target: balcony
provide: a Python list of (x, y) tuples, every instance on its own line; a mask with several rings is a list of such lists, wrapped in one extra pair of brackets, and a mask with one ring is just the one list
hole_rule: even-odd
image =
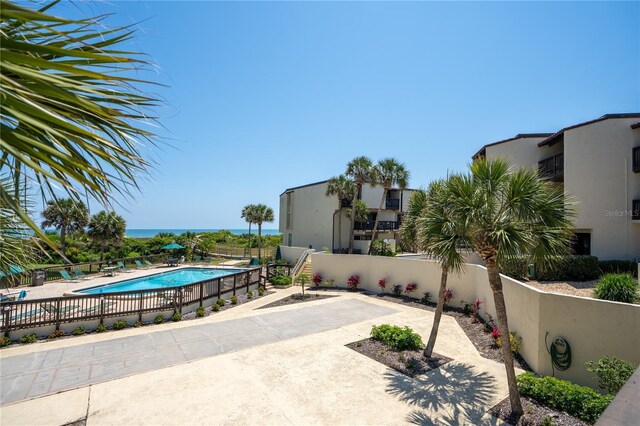
[(549, 157), (538, 162), (538, 169), (540, 176), (541, 176), (554, 182), (564, 182), (564, 162), (563, 153), (559, 153), (559, 154)]
[(640, 173), (640, 146), (638, 147), (633, 148), (632, 155), (632, 162), (633, 172), (636, 173)]
[[(397, 230), (399, 229), (400, 223), (399, 221), (380, 221), (378, 224), (378, 231)], [(375, 221), (367, 221), (365, 222), (356, 222), (354, 229), (361, 231), (372, 231), (375, 223)]]
[(636, 221), (640, 221), (640, 199), (635, 199), (637, 200), (632, 200), (632, 213), (631, 211), (632, 220)]
[(395, 199), (387, 198), (386, 201), (385, 208), (388, 209), (395, 210), (399, 210), (400, 208), (400, 201), (399, 199)]
[(350, 208), (352, 205), (352, 200), (347, 199), (343, 199), (342, 201), (341, 199), (341, 207), (344, 208)]

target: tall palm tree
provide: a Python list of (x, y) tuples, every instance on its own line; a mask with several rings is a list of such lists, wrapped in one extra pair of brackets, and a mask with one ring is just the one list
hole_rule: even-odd
[[(20, 218), (10, 209), (4, 203), (0, 202), (0, 277), (7, 276), (13, 273), (14, 265), (25, 266), (33, 262), (35, 257), (34, 246), (35, 238), (31, 238), (31, 233)], [(0, 184), (8, 191), (12, 191), (13, 180), (0, 177)]]
[(375, 183), (382, 186), (383, 190), (373, 229), (372, 242), (369, 246), (368, 254), (370, 255), (373, 247), (373, 241), (377, 238), (378, 232), (378, 226), (381, 214), (386, 198), (388, 190), (394, 186), (404, 189), (408, 186), (408, 182), (410, 177), (410, 173), (406, 168), (404, 164), (393, 158), (385, 158), (377, 163), (374, 167), (374, 171), (373, 176)]
[(6, 0), (2, 0), (0, 10), (0, 93), (2, 108), (0, 112), (2, 153), (0, 157), (0, 175), (9, 175), (14, 181), (13, 192), (0, 185), (0, 199), (3, 205), (53, 248), (58, 248), (34, 222), (20, 203), (18, 194), (22, 193), (23, 180), (40, 191), (45, 198), (54, 198), (53, 187), (63, 188), (74, 200), (88, 195), (109, 206), (113, 194), (129, 194), (137, 187), (136, 180), (148, 170), (149, 161), (144, 158), (140, 147), (155, 145), (157, 139), (150, 126), (156, 120), (148, 109), (158, 104), (157, 100), (141, 92), (138, 87), (147, 83), (139, 78), (140, 71), (148, 66), (143, 56), (122, 47), (132, 38), (134, 32), (130, 27), (108, 28), (103, 24), (104, 16), (82, 19), (71, 19), (52, 15), (51, 10), (59, 1), (50, 1), (37, 10)]
[(70, 198), (62, 198), (49, 200), (45, 209), (42, 213), (44, 220), (41, 225), (43, 228), (50, 227), (54, 227), (60, 231), (60, 249), (64, 254), (65, 250), (66, 235), (83, 230), (87, 225), (89, 221), (89, 213), (85, 204), (81, 201), (74, 200)]
[(473, 248), (485, 262), (496, 311), (499, 329), (502, 336), (502, 350), (507, 376), (512, 414), (519, 415), (523, 412), (515, 377), (514, 365), (510, 342), (510, 335), (499, 265), (506, 258), (513, 256), (528, 256), (533, 263), (547, 266), (560, 256), (568, 253), (572, 234), (574, 212), (562, 189), (539, 177), (537, 171), (532, 169), (512, 170), (505, 160), (476, 160), (471, 166), (468, 174), (452, 177), (449, 183), (451, 212), (456, 215), (455, 223), (464, 227), (464, 232)]
[[(350, 161), (347, 165), (345, 175), (353, 180), (356, 186), (352, 199), (352, 205), (355, 205), (355, 202), (362, 189), (363, 185), (366, 183), (374, 184), (373, 175), (373, 162), (367, 156), (359, 156)], [(351, 226), (349, 240), (349, 254), (353, 253), (354, 232), (355, 220), (354, 215), (356, 210), (352, 208), (351, 211)]]
[(437, 304), (431, 331), (424, 353), (425, 357), (431, 357), (433, 352), (445, 303), (445, 294), (447, 286), (448, 274), (452, 272), (459, 273), (464, 269), (464, 258), (458, 250), (468, 244), (465, 232), (464, 225), (458, 224), (450, 202), (451, 194), (448, 186), (450, 181), (435, 181), (429, 187), (425, 198), (419, 195), (410, 201), (414, 204), (425, 203), (421, 206), (410, 206), (409, 212), (415, 211), (422, 207), (420, 214), (413, 222), (416, 226), (417, 246), (423, 251), (439, 260), (441, 271), (441, 277)]
[(248, 243), (249, 251), (249, 257), (251, 257), (251, 226), (253, 222), (253, 217), (255, 213), (254, 211), (255, 209), (255, 205), (251, 204), (249, 204), (243, 207), (241, 214), (241, 218), (244, 218), (247, 223), (248, 221), (249, 227)]
[(352, 180), (343, 175), (338, 175), (340, 176), (330, 178), (327, 185), (326, 196), (336, 196), (338, 200), (338, 252), (342, 253), (342, 217), (343, 201), (347, 200), (352, 201), (355, 190), (355, 185)]
[(126, 229), (126, 221), (114, 212), (101, 211), (92, 216), (89, 221), (87, 234), (96, 246), (100, 247), (100, 260), (103, 260), (104, 250), (110, 246), (119, 246), (122, 242)]
[(253, 210), (252, 217), (252, 221), (258, 225), (258, 256), (261, 260), (261, 236), (262, 224), (265, 222), (274, 222), (274, 213), (273, 209), (263, 204), (255, 204)]

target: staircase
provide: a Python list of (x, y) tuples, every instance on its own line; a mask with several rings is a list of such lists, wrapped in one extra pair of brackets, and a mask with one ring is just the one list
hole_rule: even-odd
[(300, 273), (309, 275), (310, 278), (312, 274), (312, 270), (311, 259), (309, 256), (305, 262), (303, 267)]

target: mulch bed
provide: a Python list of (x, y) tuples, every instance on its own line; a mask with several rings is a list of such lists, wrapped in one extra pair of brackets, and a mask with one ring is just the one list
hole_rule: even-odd
[(537, 426), (542, 424), (548, 416), (553, 426), (585, 426), (589, 424), (564, 412), (558, 411), (541, 405), (531, 398), (525, 397), (521, 397), (523, 407), (525, 414), (518, 418), (515, 416), (511, 415), (511, 411), (509, 398), (507, 397), (488, 411), (488, 413), (514, 426)]
[(436, 369), (450, 361), (452, 359), (434, 353), (431, 358), (425, 359), (421, 350), (415, 350), (395, 351), (389, 348), (384, 343), (370, 338), (345, 345), (349, 348), (412, 378), (430, 371)]
[[(502, 353), (502, 349), (496, 346), (493, 338), (490, 333), (485, 330), (484, 323), (480, 320), (475, 321), (472, 315), (464, 313), (463, 309), (455, 308), (445, 307), (444, 314), (454, 317), (467, 336), (472, 342), (483, 357), (502, 363), (504, 363)], [(432, 302), (423, 303), (423, 302), (407, 297), (390, 294), (382, 294), (374, 295), (370, 293), (368, 294), (386, 301), (410, 306), (416, 308), (433, 312), (435, 311), (436, 304)], [(514, 358), (515, 366), (526, 371), (532, 371), (531, 369), (520, 355), (516, 354)]]
[(300, 303), (325, 299), (334, 297), (338, 297), (331, 295), (307, 294), (304, 295), (300, 294), (294, 294), (282, 299), (275, 301), (271, 303), (258, 308), (256, 309), (262, 309), (295, 304)]

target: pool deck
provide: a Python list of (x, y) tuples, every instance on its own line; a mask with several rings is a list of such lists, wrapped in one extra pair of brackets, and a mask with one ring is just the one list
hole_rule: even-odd
[(119, 272), (114, 276), (104, 276), (101, 274), (92, 275), (90, 279), (73, 282), (55, 281), (51, 282), (47, 282), (42, 286), (33, 287), (31, 286), (15, 288), (12, 291), (23, 289), (27, 291), (27, 300), (32, 299), (37, 299), (63, 296), (68, 293), (83, 289), (146, 276), (165, 272), (174, 271), (185, 268), (219, 268), (233, 268), (241, 261), (229, 261), (215, 265), (191, 264), (186, 264), (176, 267), (171, 267), (164, 265), (159, 265), (155, 267), (147, 269), (131, 269), (131, 272)]
[[(0, 353), (3, 387), (13, 382), (4, 379), (20, 370), (21, 374), (36, 377), (41, 371), (44, 375), (25, 386), (15, 383), (15, 390), (5, 390), (6, 399), (0, 410), (0, 424), (5, 425), (60, 425), (80, 419), (91, 425), (188, 424), (412, 424), (501, 425), (501, 421), (486, 414), (487, 410), (505, 397), (508, 393), (503, 365), (481, 357), (452, 316), (443, 315), (435, 351), (454, 360), (414, 380), (348, 348), (344, 344), (367, 338), (373, 324), (386, 323), (411, 326), (424, 337), (428, 335), (434, 313), (353, 293), (334, 293), (339, 297), (266, 309), (255, 309), (301, 290), (293, 287), (201, 319), (5, 348)], [(127, 359), (119, 354), (150, 343), (155, 349), (139, 354), (155, 368), (141, 371), (113, 368), (109, 362), (126, 363)], [(97, 380), (85, 380), (82, 370), (90, 362), (105, 376)], [(67, 371), (56, 355), (63, 357), (67, 351), (78, 371)], [(41, 382), (49, 385), (49, 390), (36, 396), (33, 392)], [(227, 346), (227, 350), (217, 350), (214, 341)], [(260, 332), (256, 334), (245, 331), (245, 326)]]

